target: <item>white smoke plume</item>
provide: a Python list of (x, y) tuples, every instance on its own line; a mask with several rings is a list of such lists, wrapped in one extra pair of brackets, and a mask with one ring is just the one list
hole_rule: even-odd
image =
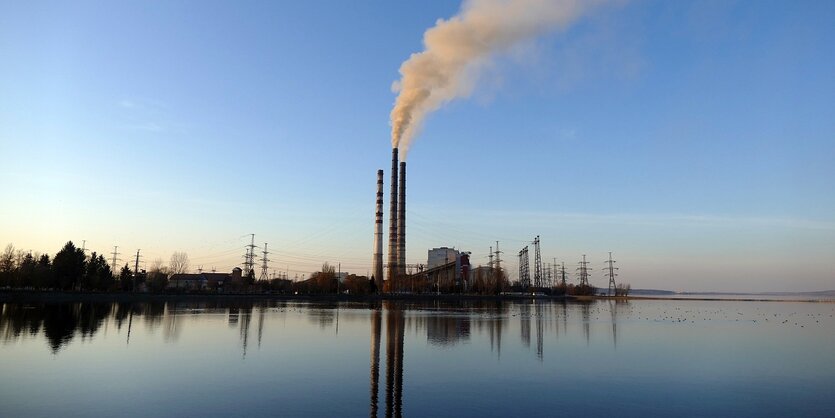
[(417, 134), (425, 117), (451, 100), (468, 96), (472, 90), (481, 67), (498, 53), (505, 51), (520, 42), (568, 25), (580, 17), (583, 13), (604, 0), (465, 0), (459, 14), (446, 20), (440, 18), (434, 26), (426, 31), (423, 38), (424, 51), (412, 54), (400, 67), (401, 79), (392, 85), (393, 92), (399, 93), (391, 114), (392, 146), (397, 147), (404, 158), (411, 142)]

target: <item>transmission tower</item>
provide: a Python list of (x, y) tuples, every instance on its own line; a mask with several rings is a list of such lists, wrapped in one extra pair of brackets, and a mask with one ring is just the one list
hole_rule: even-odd
[(528, 246), (525, 246), (519, 253), (519, 275), (520, 285), (526, 290), (530, 285), (529, 259), (528, 252)]
[(561, 284), (564, 288), (566, 285), (566, 275), (565, 264), (563, 261), (561, 264), (560, 271)]
[(551, 263), (548, 263), (544, 268), (543, 270), (544, 274), (544, 281), (543, 286), (547, 287), (551, 287), (552, 279), (552, 267)]
[(245, 257), (245, 268), (244, 275), (248, 277), (250, 274), (254, 275), (254, 263), (255, 255), (254, 250), (256, 247), (254, 244), (254, 234), (250, 234), (251, 236), (251, 244), (246, 246), (247, 249)]
[(613, 294), (617, 295), (615, 278), (617, 275), (616, 271), (618, 268), (613, 266), (615, 262), (612, 258), (612, 252), (609, 252), (609, 257), (606, 262), (606, 276), (609, 278), (608, 291), (607, 295), (610, 296)]
[(117, 252), (118, 246), (114, 246), (114, 250), (111, 254), (113, 255), (111, 267), (112, 272), (115, 274), (117, 273), (117, 262), (121, 260), (117, 256), (121, 253)]
[(262, 259), (261, 273), (259, 279), (260, 280), (268, 280), (268, 258), (267, 243), (265, 243), (264, 249), (262, 253), (263, 254)]
[(493, 252), (492, 247), (491, 245), (488, 257), (489, 259), (488, 263), (488, 267), (492, 272), (493, 264)]
[(541, 256), (540, 251), (540, 237), (536, 236), (535, 240), (533, 241), (535, 252), (535, 257), (534, 286), (538, 288), (543, 287), (543, 273)]
[(582, 261), (579, 263), (579, 267), (577, 268), (580, 282), (580, 286), (588, 286), (589, 282), (588, 280), (590, 275), (588, 270), (592, 270), (588, 267), (588, 263), (586, 260), (586, 255), (583, 255)]

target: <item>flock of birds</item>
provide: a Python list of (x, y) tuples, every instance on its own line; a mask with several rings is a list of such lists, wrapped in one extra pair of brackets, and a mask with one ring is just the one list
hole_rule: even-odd
[(562, 316), (578, 318), (585, 322), (628, 323), (632, 322), (679, 323), (697, 324), (702, 323), (739, 323), (781, 325), (801, 328), (831, 326), (835, 315), (835, 303), (827, 302), (734, 302), (712, 301), (644, 301), (609, 303), (602, 301), (586, 305), (568, 303), (564, 313), (558, 305), (544, 305), (540, 309), (532, 308), (514, 309), (509, 317), (554, 319)]

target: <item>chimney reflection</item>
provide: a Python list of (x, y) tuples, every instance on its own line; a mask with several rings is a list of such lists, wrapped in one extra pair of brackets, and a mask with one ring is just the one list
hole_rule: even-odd
[(380, 345), (380, 333), (381, 329), (382, 313), (380, 307), (375, 307), (372, 312), (371, 319), (371, 327), (372, 331), (371, 336), (370, 383), (370, 417), (377, 417), (378, 405), (379, 377)]
[(386, 417), (400, 417), (402, 412), (402, 382), (403, 374), (402, 370), (403, 360), (403, 344), (405, 325), (405, 318), (401, 309), (396, 304), (390, 303), (387, 306), (387, 311), (386, 324), (387, 328), (386, 377)]
[[(402, 417), (403, 360), (405, 324), (405, 316), (402, 310), (396, 304), (386, 302), (384, 306), (386, 313), (386, 402), (385, 417)], [(374, 309), (371, 318), (371, 324), (372, 330), (371, 334), (370, 385), (370, 417), (376, 417), (378, 413), (380, 332), (383, 312), (379, 309)]]

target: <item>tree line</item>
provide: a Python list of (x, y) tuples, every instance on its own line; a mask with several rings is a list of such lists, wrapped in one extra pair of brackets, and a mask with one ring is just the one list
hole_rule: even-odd
[(113, 271), (103, 255), (96, 252), (87, 255), (83, 249), (76, 246), (72, 241), (68, 241), (53, 257), (46, 253), (42, 254), (16, 249), (12, 244), (8, 244), (0, 255), (0, 289), (11, 289), (53, 290), (64, 291), (136, 291), (138, 286), (147, 286), (148, 290), (157, 292), (165, 289), (169, 274), (186, 272), (188, 268), (188, 257), (186, 253), (175, 252), (172, 256), (172, 267), (164, 267), (161, 260), (156, 260), (148, 272), (143, 271), (135, 272), (127, 264), (118, 271)]

